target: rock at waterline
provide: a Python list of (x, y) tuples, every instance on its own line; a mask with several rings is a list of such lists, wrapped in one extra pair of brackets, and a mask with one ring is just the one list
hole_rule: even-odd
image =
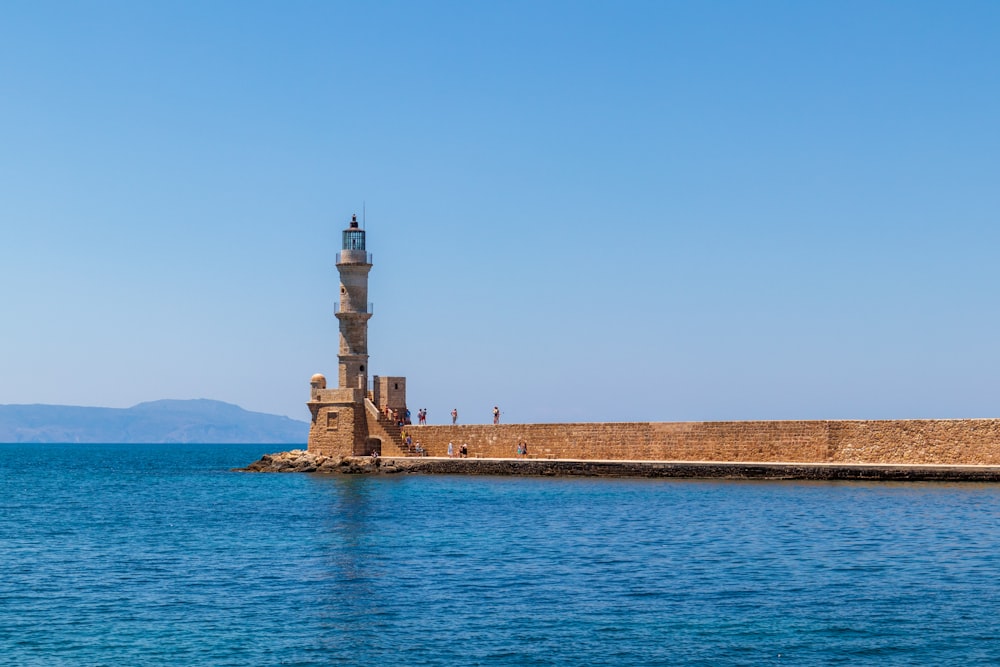
[(297, 449), (273, 454), (266, 454), (259, 460), (243, 468), (234, 469), (241, 472), (308, 472), (354, 474), (373, 472), (379, 467), (379, 460), (338, 457), (333, 457)]

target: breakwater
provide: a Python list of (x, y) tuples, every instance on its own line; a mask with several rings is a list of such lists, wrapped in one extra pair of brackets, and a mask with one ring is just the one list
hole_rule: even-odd
[(377, 471), (388, 474), (399, 473), (607, 477), (799, 480), (937, 481), (969, 481), (1000, 482), (1000, 466), (922, 466), (846, 465), (697, 462), (613, 461), (477, 459), (424, 459), (404, 458), (381, 460)]
[(336, 474), (422, 474), (445, 475), (545, 476), (735, 479), (790, 480), (925, 481), (950, 482), (1000, 482), (1000, 466), (831, 464), (747, 462), (574, 460), (411, 457), (330, 457), (301, 450), (264, 455), (259, 461), (239, 470), (246, 472), (302, 472)]
[[(604, 461), (674, 461), (779, 463), (982, 466), (1000, 465), (1000, 419), (959, 419), (955, 420), (828, 420), (800, 421), (664, 422), (414, 426), (403, 427), (430, 456), (445, 457), (450, 442), (455, 452), (463, 443), (468, 445), (470, 457), (503, 459), (516, 457), (518, 443), (526, 443), (529, 458)], [(383, 443), (383, 455), (404, 454), (389, 443)]]

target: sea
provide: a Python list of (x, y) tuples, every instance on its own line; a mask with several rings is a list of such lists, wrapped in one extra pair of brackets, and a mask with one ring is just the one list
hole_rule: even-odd
[(239, 473), (231, 471), (281, 447), (256, 445), (184, 445), (0, 444), (0, 664), (22, 666), (295, 665), (1000, 665), (1000, 485), (978, 484), (606, 479), (406, 475), (356, 476)]

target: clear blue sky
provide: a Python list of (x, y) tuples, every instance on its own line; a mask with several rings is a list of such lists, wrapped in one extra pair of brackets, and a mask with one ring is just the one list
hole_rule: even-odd
[(426, 407), (434, 424), (456, 406), (463, 422), (486, 422), (497, 403), (508, 421), (797, 419), (1000, 416), (1000, 261), (1000, 3), (994, 2), (155, 2), (53, 2), (11, 0), (0, 9), (0, 403), (58, 403), (122, 407), (157, 398), (213, 398), (305, 420), (310, 375), (336, 376), (335, 266), (340, 231), (366, 201), (368, 242), (375, 264), (371, 277), (370, 367), (374, 374), (407, 376), (410, 408)]

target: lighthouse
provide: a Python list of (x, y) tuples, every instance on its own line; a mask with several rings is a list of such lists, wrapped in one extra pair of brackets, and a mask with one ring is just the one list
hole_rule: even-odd
[(380, 448), (380, 443), (369, 442), (368, 411), (378, 412), (374, 404), (368, 405), (368, 367), (367, 326), (373, 310), (368, 301), (368, 275), (372, 267), (371, 254), (366, 251), (365, 230), (361, 229), (354, 214), (348, 227), (341, 232), (341, 248), (336, 257), (336, 265), (339, 276), (339, 298), (336, 303), (335, 315), (339, 325), (338, 378), (337, 388), (327, 388), (326, 376), (316, 373), (310, 380), (310, 399), (307, 405), (312, 416), (308, 444), (309, 450), (330, 456), (355, 456), (367, 454), (374, 448)]
[(368, 321), (372, 315), (372, 308), (368, 300), (368, 275), (372, 267), (371, 256), (366, 249), (365, 230), (359, 228), (357, 217), (353, 215), (349, 227), (342, 232), (342, 250), (338, 253), (336, 264), (340, 279), (339, 298), (335, 315), (339, 322), (338, 383), (339, 388), (356, 388), (368, 390), (368, 358), (367, 335)]

